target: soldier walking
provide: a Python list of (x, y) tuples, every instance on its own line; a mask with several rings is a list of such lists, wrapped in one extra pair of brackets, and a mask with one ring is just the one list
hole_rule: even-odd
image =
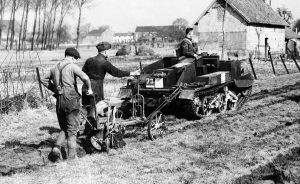
[(51, 152), (55, 160), (62, 158), (61, 153), (61, 147), (65, 140), (67, 140), (67, 146), (68, 150), (67, 157), (68, 159), (72, 159), (77, 157), (76, 148), (76, 140), (77, 132), (79, 128), (80, 118), (80, 101), (81, 97), (78, 91), (77, 87), (76, 78), (79, 77), (87, 87), (86, 95), (92, 95), (91, 85), (90, 81), (88, 77), (75, 63), (80, 57), (79, 52), (74, 48), (67, 48), (65, 51), (65, 58), (50, 70), (41, 80), (42, 84), (50, 90), (55, 93), (56, 100), (56, 112), (59, 124), (61, 131), (53, 148)]

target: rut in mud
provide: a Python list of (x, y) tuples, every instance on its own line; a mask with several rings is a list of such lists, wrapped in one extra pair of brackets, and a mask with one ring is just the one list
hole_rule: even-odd
[[(41, 167), (51, 164), (51, 162), (49, 159), (49, 154), (53, 145), (54, 145), (55, 140), (50, 139), (43, 141), (38, 144), (23, 144), (18, 141), (6, 142), (4, 147), (0, 149), (0, 176), (9, 176), (18, 173), (27, 172), (31, 172), (37, 170)], [(79, 146), (78, 153), (78, 157), (83, 157), (87, 153)], [(62, 154), (65, 159), (66, 156), (66, 152), (64, 148), (62, 148)], [(82, 146), (82, 140), (80, 138), (77, 143)]]

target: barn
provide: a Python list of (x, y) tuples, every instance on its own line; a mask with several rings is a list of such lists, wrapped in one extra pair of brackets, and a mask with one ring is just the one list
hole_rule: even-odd
[(287, 24), (270, 6), (270, 5), (262, 0), (214, 0), (209, 6), (196, 20), (193, 24), (195, 30), (194, 33), (194, 39), (198, 44), (200, 52), (218, 53), (223, 59), (228, 59), (234, 55), (240, 58), (246, 58), (250, 54), (256, 57), (264, 57), (266, 50), (270, 48), (271, 54), (278, 54), (285, 53), (285, 28)]
[(81, 44), (92, 45), (94, 45), (102, 41), (112, 42), (113, 40), (113, 33), (111, 29), (109, 28), (103, 28), (99, 27), (101, 28), (97, 29), (91, 31), (87, 34), (85, 38), (82, 39)]

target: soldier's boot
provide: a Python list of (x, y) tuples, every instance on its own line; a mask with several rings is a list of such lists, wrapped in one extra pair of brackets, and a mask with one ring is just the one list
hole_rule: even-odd
[(56, 162), (60, 160), (62, 160), (61, 147), (61, 146), (65, 140), (65, 132), (61, 131), (54, 146), (51, 151), (49, 155), (49, 159), (54, 162)]
[(55, 162), (61, 160), (62, 160), (62, 156), (60, 148), (61, 147), (55, 146), (52, 148), (52, 154), (54, 163)]
[(74, 159), (77, 158), (76, 145), (77, 145), (76, 140), (76, 136), (74, 135), (70, 135), (72, 136), (69, 136), (67, 140), (68, 152), (68, 157), (66, 158), (70, 159)]

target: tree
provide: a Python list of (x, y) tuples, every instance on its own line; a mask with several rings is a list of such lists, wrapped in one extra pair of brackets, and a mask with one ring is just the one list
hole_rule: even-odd
[(26, 9), (26, 0), (23, 4), (23, 9), (21, 22), (21, 26), (19, 32), (19, 39), (18, 46), (18, 50), (20, 50), (21, 46), (21, 39), (23, 31), (23, 26), (24, 20)]
[(36, 41), (37, 46), (35, 47), (39, 48), (39, 43), (41, 28), (41, 18), (42, 6), (43, 8), (42, 4), (42, 0), (40, 0), (40, 5), (38, 9), (38, 31)]
[(47, 10), (48, 6), (47, 4), (47, 0), (43, 0), (42, 5), (42, 7), (41, 7), (43, 10), (43, 19), (42, 28), (41, 43), (43, 49), (46, 41), (46, 31), (47, 27), (46, 23), (47, 17)]
[[(91, 30), (91, 26), (92, 27), (90, 23), (86, 23), (88, 24), (85, 24), (81, 26), (80, 27), (80, 33), (81, 37), (85, 37)], [(99, 30), (103, 28), (99, 27)]]
[(58, 26), (57, 31), (57, 41), (56, 46), (59, 47), (60, 42), (61, 42), (63, 30), (62, 31), (63, 26), (63, 22), (65, 17), (73, 7), (74, 0), (60, 0), (60, 14)]
[(0, 29), (0, 44), (1, 46), (2, 33), (3, 27), (6, 25), (3, 25), (3, 21), (4, 15), (7, 5), (7, 0), (0, 0), (0, 24), (1, 22)]
[[(24, 47), (24, 42), (26, 41), (27, 31), (28, 18), (29, 8), (30, 2), (31, 1), (27, 0), (23, 2), (26, 4), (26, 8), (25, 19), (23, 30), (22, 47), (23, 49)], [(21, 39), (20, 37), (19, 39)]]
[(31, 43), (31, 50), (33, 50), (34, 45), (34, 41), (36, 30), (37, 21), (38, 15), (38, 11), (41, 5), (41, 0), (36, 0), (33, 2), (34, 12), (35, 12), (34, 17), (33, 29)]
[(179, 41), (183, 39), (185, 36), (185, 31), (187, 27), (188, 29), (189, 25), (189, 24), (187, 20), (183, 18), (178, 18), (172, 22), (173, 27), (170, 31), (169, 36), (175, 40)]
[(17, 9), (19, 8), (22, 2), (21, 0), (13, 0), (12, 3), (11, 11), (10, 26), (9, 25), (11, 32), (8, 31), (7, 43), (6, 47), (7, 49), (8, 44), (8, 40), (9, 34), (10, 32), (10, 49), (12, 49), (14, 41), (15, 33), (15, 20), (16, 20), (15, 18)]
[(80, 26), (81, 22), (82, 10), (86, 5), (90, 4), (93, 0), (76, 0), (76, 4), (78, 8), (79, 12), (78, 20), (77, 29), (76, 33), (77, 33), (76, 43), (76, 47), (77, 49), (79, 45), (80, 33)]
[(173, 21), (172, 25), (177, 26), (178, 26), (182, 29), (185, 30), (188, 26), (189, 24), (187, 20), (183, 18), (177, 18), (177, 19)]
[(293, 26), (293, 30), (297, 33), (299, 33), (300, 31), (300, 19), (297, 19), (294, 24)]
[(60, 41), (59, 45), (61, 43), (65, 43), (71, 41), (69, 40), (73, 40), (72, 39), (70, 32), (70, 29), (71, 31), (70, 27), (64, 24), (65, 25), (62, 25), (60, 29), (57, 31), (59, 31), (59, 35), (61, 36), (59, 41)]
[(277, 8), (276, 10), (277, 12), (283, 19), (284, 20), (289, 24), (291, 24), (291, 23), (293, 19), (293, 17), (292, 12), (287, 9), (288, 8), (283, 7), (281, 8)]

